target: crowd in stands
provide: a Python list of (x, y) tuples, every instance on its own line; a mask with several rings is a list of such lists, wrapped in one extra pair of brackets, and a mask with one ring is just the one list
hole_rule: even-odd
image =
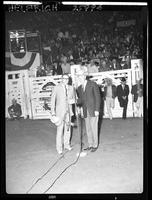
[[(25, 14), (25, 20), (24, 27), (27, 22), (27, 27), (32, 24), (32, 31), (37, 30), (41, 33), (42, 55), (43, 74), (49, 75), (53, 75), (65, 73), (70, 73), (70, 66), (73, 64), (82, 64), (87, 66), (90, 72), (99, 72), (111, 70), (127, 69), (131, 67), (131, 59), (143, 59), (143, 40), (142, 17), (142, 13), (138, 12), (129, 12), (106, 12), (101, 15), (100, 11), (98, 14), (90, 15), (84, 15), (83, 12), (80, 15), (60, 13), (52, 13), (52, 15), (35, 15), (29, 18)], [(130, 24), (132, 25), (122, 27), (117, 25), (117, 22), (123, 20), (128, 20), (130, 19), (135, 19), (135, 24)], [(14, 18), (10, 14), (10, 20), (6, 20), (8, 29), (15, 25), (22, 26), (16, 21), (22, 17), (18, 17), (14, 23)], [(41, 65), (39, 71), (39, 77), (41, 74)], [(20, 23), (22, 24), (23, 20), (23, 15)], [(30, 21), (28, 24), (28, 18)]]
[(75, 33), (68, 31), (63, 32), (62, 30), (58, 31), (55, 36), (43, 41), (43, 59), (46, 71), (46, 74), (49, 73), (53, 74), (70, 73), (70, 65), (75, 64), (83, 64), (87, 66), (89, 72), (100, 72), (104, 71), (113, 70), (127, 69), (131, 67), (131, 62), (130, 64), (131, 59), (135, 59), (142, 58), (143, 52), (143, 37), (142, 33), (137, 30), (134, 26), (129, 27), (117, 28), (109, 32), (105, 30), (93, 29), (89, 30), (85, 29), (79, 35)]

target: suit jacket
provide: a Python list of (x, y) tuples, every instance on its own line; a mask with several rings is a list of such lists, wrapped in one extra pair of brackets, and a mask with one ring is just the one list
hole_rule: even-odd
[[(112, 85), (112, 98), (114, 99), (115, 98), (117, 94), (116, 93), (116, 86), (114, 85)], [(105, 86), (104, 89), (104, 100), (106, 98), (107, 90), (107, 86)]]
[[(128, 84), (127, 86), (126, 84), (123, 91), (123, 89), (121, 84), (117, 86), (117, 92), (118, 100), (120, 104), (120, 106), (124, 107), (123, 106), (124, 101), (127, 102), (128, 102), (129, 88)], [(126, 96), (126, 99), (125, 100), (121, 97), (124, 96)]]
[(80, 86), (79, 86), (77, 91), (78, 97), (78, 105), (83, 107), (83, 114), (86, 119), (87, 115), (87, 109), (91, 117), (94, 117), (95, 115), (94, 111), (95, 112), (96, 111), (100, 112), (100, 106), (101, 100), (99, 88), (97, 84), (93, 81), (88, 80), (85, 88), (85, 92), (81, 84)]
[(75, 102), (74, 99), (74, 91), (72, 86), (68, 85), (67, 95), (66, 96), (66, 91), (64, 86), (60, 82), (60, 84), (54, 87), (51, 97), (51, 113), (54, 114), (62, 120), (64, 119), (65, 115), (68, 112), (66, 111), (70, 111), (71, 116), (73, 115), (72, 108), (72, 106), (70, 106), (68, 107), (69, 104), (73, 104)]
[(60, 65), (58, 64), (57, 63), (57, 67), (56, 69), (54, 65), (53, 68), (53, 75), (61, 75), (62, 73), (62, 69)]

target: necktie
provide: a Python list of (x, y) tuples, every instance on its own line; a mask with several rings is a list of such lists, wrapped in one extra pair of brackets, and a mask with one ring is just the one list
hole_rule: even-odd
[(83, 87), (83, 91), (85, 91), (86, 83), (87, 82), (84, 82)]
[(65, 92), (67, 98), (67, 86), (65, 86)]
[(65, 84), (65, 91), (66, 101), (68, 101), (68, 88)]
[(66, 109), (68, 113), (68, 95), (67, 86), (65, 84), (65, 89), (66, 101)]

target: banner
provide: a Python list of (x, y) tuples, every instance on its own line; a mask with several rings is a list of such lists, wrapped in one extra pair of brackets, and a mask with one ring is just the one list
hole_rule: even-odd
[[(30, 64), (29, 71), (29, 77), (36, 77), (36, 74), (38, 66), (40, 66), (41, 62), (40, 64), (40, 54), (38, 53), (36, 53), (34, 59), (34, 61), (31, 56), (31, 61), (31, 62), (28, 63)], [(32, 61), (33, 60), (33, 63)]]
[(127, 26), (135, 25), (136, 24), (136, 20), (126, 20), (124, 21), (118, 21), (117, 23), (117, 27), (129, 27)]
[(21, 67), (27, 65), (30, 61), (33, 53), (32, 52), (28, 52), (21, 54), (23, 53), (20, 53), (18, 54), (22, 56), (19, 57), (15, 55), (19, 55), (11, 52), (10, 55), (11, 63), (12, 65), (21, 66)]
[(35, 70), (39, 65), (40, 67), (40, 55), (39, 53), (31, 52), (30, 52), (15, 54), (7, 52), (5, 54), (5, 69), (8, 71), (12, 71), (28, 69), (33, 71), (33, 69)]

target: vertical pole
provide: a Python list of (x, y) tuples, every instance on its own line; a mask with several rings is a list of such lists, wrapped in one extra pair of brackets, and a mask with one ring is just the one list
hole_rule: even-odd
[(25, 33), (25, 52), (27, 52), (28, 51), (27, 46), (27, 42), (26, 31), (24, 29)]
[(39, 32), (39, 39), (40, 51), (40, 63), (43, 63), (42, 52), (42, 50), (41, 37)]
[(29, 98), (30, 112), (30, 117), (29, 115), (30, 119), (33, 119), (34, 118), (33, 109), (33, 105), (32, 100), (33, 100), (31, 92), (31, 88), (33, 91), (33, 87), (31, 87), (33, 82), (32, 83), (33, 78), (31, 77), (29, 78), (28, 76), (28, 84)]
[(10, 30), (9, 33), (9, 49), (11, 55), (11, 47), (10, 34)]
[(8, 107), (9, 105), (8, 100), (9, 96), (8, 87), (8, 74), (9, 73), (5, 72), (5, 116), (7, 119), (8, 115)]
[[(133, 117), (135, 117), (135, 112), (134, 114), (135, 110), (134, 112), (134, 107), (133, 94), (132, 97), (132, 107), (133, 113)], [(132, 76), (133, 70), (131, 70), (131, 90), (132, 88), (133, 83), (132, 80)]]

